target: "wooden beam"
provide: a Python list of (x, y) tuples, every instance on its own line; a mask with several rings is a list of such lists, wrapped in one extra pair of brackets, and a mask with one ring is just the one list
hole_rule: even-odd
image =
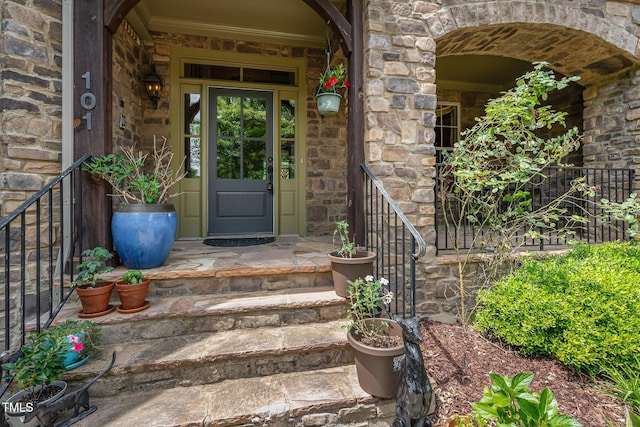
[(353, 42), (352, 44), (353, 34), (352, 25), (329, 0), (302, 0), (308, 5), (329, 24), (333, 31), (339, 34), (341, 47), (346, 57), (351, 55), (353, 48)]
[(114, 0), (112, 1), (107, 1), (104, 8), (104, 21), (107, 27), (112, 34), (115, 34), (120, 25), (125, 18), (125, 17), (129, 12), (140, 0)]
[[(74, 124), (75, 131), (74, 144), (74, 159), (86, 153), (101, 155), (111, 151), (112, 130), (111, 115), (112, 94), (111, 75), (112, 38), (103, 21), (103, 4), (111, 0), (85, 0), (74, 2)], [(82, 197), (83, 201), (82, 224), (82, 245), (84, 249), (100, 246), (112, 250), (112, 243), (110, 225), (112, 211), (106, 183), (97, 183), (87, 175), (83, 180)]]
[(353, 52), (348, 58), (348, 79), (351, 84), (348, 90), (348, 118), (347, 141), (348, 152), (347, 167), (347, 190), (348, 206), (347, 219), (351, 225), (351, 230), (358, 245), (365, 245), (364, 191), (363, 174), (359, 165), (365, 162), (364, 149), (364, 139), (363, 64), (364, 60), (363, 45), (363, 11), (362, 0), (348, 0), (348, 7), (347, 14), (351, 23)]

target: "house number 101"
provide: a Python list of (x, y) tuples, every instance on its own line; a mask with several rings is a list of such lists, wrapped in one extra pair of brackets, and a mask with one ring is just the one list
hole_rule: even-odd
[[(96, 98), (94, 94), (90, 93), (83, 93), (80, 98), (80, 104), (83, 109), (88, 110), (93, 110), (96, 105)], [(85, 89), (90, 90), (91, 88), (91, 72), (86, 72), (80, 77), (85, 80)], [(92, 112), (88, 112), (81, 118), (87, 121), (87, 130), (91, 131), (92, 127)]]

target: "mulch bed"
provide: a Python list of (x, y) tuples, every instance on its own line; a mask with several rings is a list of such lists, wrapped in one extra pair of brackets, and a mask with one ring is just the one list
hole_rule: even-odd
[(532, 391), (540, 392), (545, 388), (550, 388), (558, 400), (559, 412), (576, 418), (586, 427), (607, 427), (605, 417), (618, 426), (624, 426), (624, 406), (618, 401), (604, 395), (595, 390), (595, 385), (590, 378), (565, 367), (556, 360), (540, 357), (524, 357), (514, 350), (490, 340), (470, 326), (465, 329), (459, 325), (453, 325), (430, 321), (423, 321), (420, 328), (425, 340), (421, 347), (427, 372), (431, 378), (437, 400), (436, 412), (431, 417), (434, 426), (443, 426), (446, 420), (455, 414), (463, 415), (471, 412), (470, 403), (481, 400), (484, 387), (490, 385), (489, 373), (512, 376), (520, 372), (534, 373), (534, 378), (530, 387)]

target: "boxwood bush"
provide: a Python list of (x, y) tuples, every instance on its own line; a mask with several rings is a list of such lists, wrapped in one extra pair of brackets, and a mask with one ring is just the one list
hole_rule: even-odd
[(633, 363), (634, 357), (640, 353), (640, 246), (623, 242), (614, 242), (596, 246), (580, 245), (565, 254), (537, 260), (525, 260), (520, 268), (497, 282), (493, 288), (479, 293), (479, 306), (474, 323), (478, 329), (489, 332), (527, 355), (537, 354), (555, 357), (566, 365), (593, 374), (600, 372), (603, 366), (623, 367)]

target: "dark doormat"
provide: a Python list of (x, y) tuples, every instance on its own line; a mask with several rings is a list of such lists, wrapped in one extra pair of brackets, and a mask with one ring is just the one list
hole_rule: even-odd
[(266, 237), (244, 237), (222, 238), (210, 238), (204, 239), (203, 243), (207, 245), (213, 246), (226, 247), (233, 247), (248, 246), (259, 245), (269, 243), (275, 241), (275, 236), (268, 236)]

